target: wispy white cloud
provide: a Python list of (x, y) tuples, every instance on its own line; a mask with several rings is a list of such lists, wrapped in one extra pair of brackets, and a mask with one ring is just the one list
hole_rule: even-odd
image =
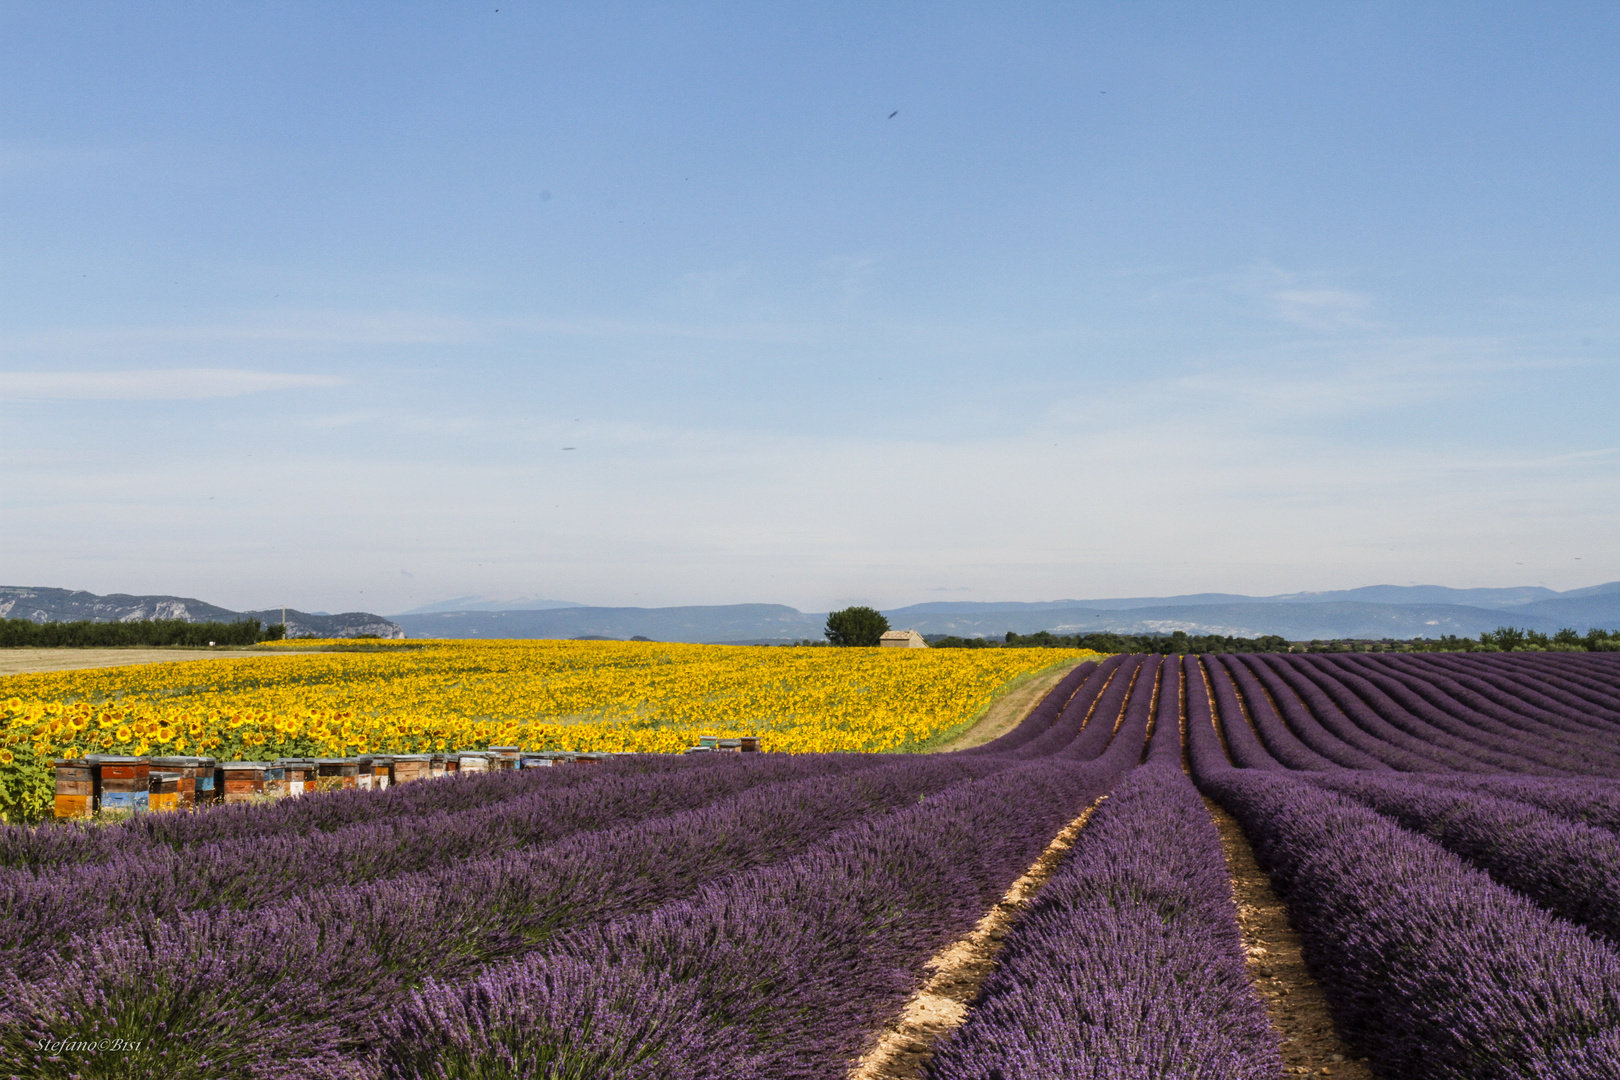
[(1276, 318), (1295, 325), (1316, 330), (1338, 330), (1366, 328), (1372, 325), (1369, 316), (1373, 299), (1366, 294), (1339, 289), (1319, 288), (1315, 289), (1282, 289), (1271, 293), (1269, 298)]
[(478, 326), (460, 319), (401, 311), (311, 311), (289, 310), (269, 314), (257, 313), (235, 320), (193, 324), (102, 326), (54, 328), (0, 337), (0, 349), (11, 356), (94, 352), (127, 354), (133, 351), (182, 347), (239, 348), (245, 345), (324, 347), (430, 344), (467, 341), (482, 332)]
[(86, 372), (0, 372), (0, 400), (175, 400), (225, 398), (276, 390), (326, 388), (344, 385), (348, 380), (332, 375), (204, 368)]

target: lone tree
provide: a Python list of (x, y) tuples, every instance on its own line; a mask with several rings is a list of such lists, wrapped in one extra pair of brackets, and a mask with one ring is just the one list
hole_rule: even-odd
[(824, 633), (833, 646), (848, 646), (871, 647), (879, 645), (881, 637), (890, 627), (886, 617), (872, 607), (854, 606), (829, 614)]

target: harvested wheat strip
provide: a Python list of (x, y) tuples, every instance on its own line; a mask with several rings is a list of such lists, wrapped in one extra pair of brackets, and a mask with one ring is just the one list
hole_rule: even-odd
[(936, 954), (925, 967), (934, 973), (911, 997), (894, 1020), (879, 1034), (874, 1045), (849, 1069), (848, 1080), (915, 1080), (935, 1041), (960, 1026), (967, 1018), (967, 1006), (995, 967), (1007, 930), (1054, 872), (1101, 801), (1108, 797), (1104, 794), (1062, 829), (1039, 857), (971, 931)]
[(1331, 1076), (1353, 1080), (1373, 1080), (1373, 1075), (1364, 1061), (1355, 1057), (1335, 1031), (1323, 992), (1308, 971), (1302, 957), (1298, 933), (1288, 923), (1286, 908), (1272, 890), (1236, 820), (1207, 797), (1204, 802), (1218, 827), (1231, 879), (1250, 976), (1265, 1002), (1287, 1074)]

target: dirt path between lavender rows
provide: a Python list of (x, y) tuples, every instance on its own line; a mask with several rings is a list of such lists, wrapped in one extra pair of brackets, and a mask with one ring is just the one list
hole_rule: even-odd
[(1334, 1030), (1323, 991), (1307, 971), (1301, 954), (1299, 934), (1289, 925), (1286, 909), (1271, 888), (1236, 820), (1211, 800), (1204, 800), (1219, 830), (1230, 871), (1250, 975), (1267, 1006), (1287, 1074), (1331, 1076), (1351, 1080), (1375, 1080), (1364, 1059), (1356, 1059)]
[(301, 654), (309, 650), (258, 650), (234, 648), (25, 648), (0, 649), (0, 676), (169, 662)]
[(983, 716), (970, 728), (939, 748), (939, 752), (959, 751), (982, 745), (1013, 730), (1062, 678), (1084, 661), (1077, 661), (1040, 674), (1021, 684), (991, 703)]
[(1055, 837), (1042, 854), (967, 935), (938, 952), (925, 966), (933, 975), (913, 994), (899, 1014), (875, 1038), (861, 1058), (850, 1066), (848, 1080), (918, 1080), (935, 1042), (960, 1026), (967, 1018), (969, 1005), (994, 969), (1007, 932), (1056, 869), (1105, 795), (1097, 799)]

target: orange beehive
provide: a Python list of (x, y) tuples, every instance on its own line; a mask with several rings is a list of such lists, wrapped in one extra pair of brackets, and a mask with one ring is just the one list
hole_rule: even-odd
[(219, 767), (219, 774), (223, 777), (224, 795), (223, 801), (228, 804), (250, 803), (265, 796), (265, 773), (268, 767), (266, 762), (223, 762)]

